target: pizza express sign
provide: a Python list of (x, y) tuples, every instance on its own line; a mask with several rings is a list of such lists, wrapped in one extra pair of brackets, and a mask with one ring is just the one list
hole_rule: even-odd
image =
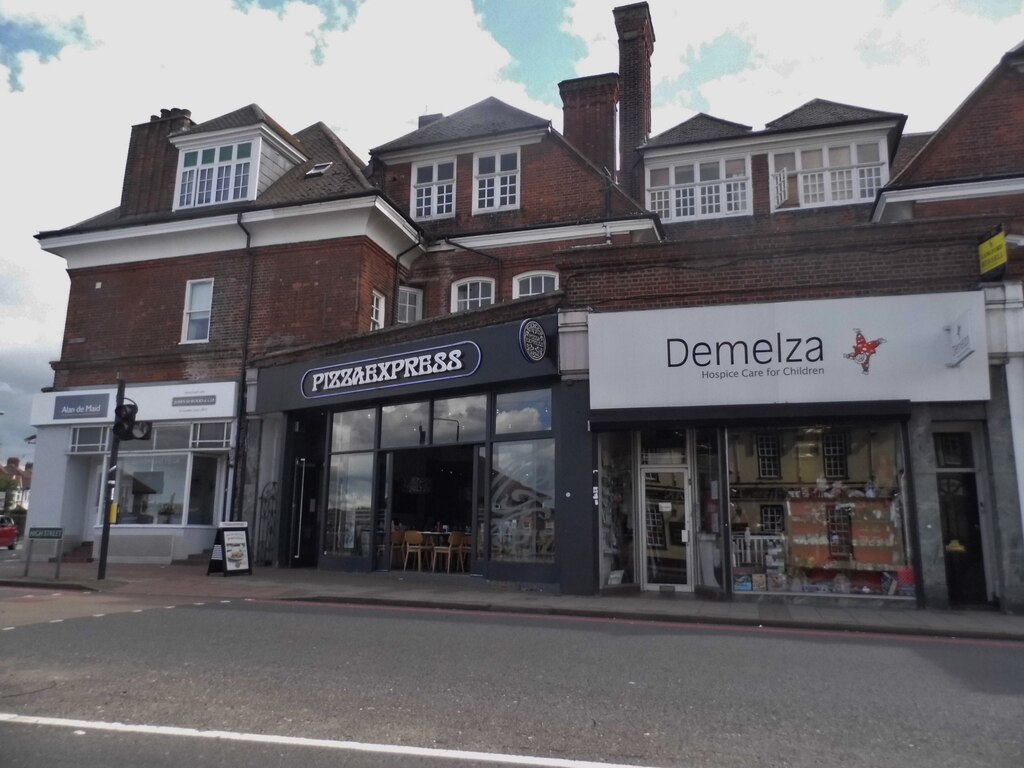
[(314, 399), (471, 376), (478, 369), (481, 359), (480, 348), (473, 342), (466, 341), (453, 344), (310, 369), (302, 376), (301, 389), (305, 399)]

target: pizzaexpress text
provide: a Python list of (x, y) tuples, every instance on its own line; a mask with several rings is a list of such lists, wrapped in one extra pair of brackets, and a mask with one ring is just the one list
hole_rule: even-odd
[(451, 349), (433, 353), (364, 364), (313, 373), (310, 379), (310, 392), (317, 392), (344, 388), (353, 386), (386, 382), (415, 377), (463, 370), (462, 349)]

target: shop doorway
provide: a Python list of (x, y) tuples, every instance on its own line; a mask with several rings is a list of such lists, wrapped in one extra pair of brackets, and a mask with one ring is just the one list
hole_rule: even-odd
[(304, 414), (290, 422), (291, 460), (289, 464), (285, 484), (288, 490), (287, 501), (288, 525), (282, 528), (287, 533), (285, 561), (291, 568), (312, 568), (317, 566), (318, 541), (320, 516), (319, 501), (321, 495), (325, 429), (325, 420), (321, 412), (311, 414)]
[(640, 531), (640, 550), (642, 554), (642, 585), (644, 589), (667, 591), (692, 591), (692, 564), (690, 536), (691, 529), (689, 495), (689, 471), (683, 467), (642, 466), (641, 508), (644, 516)]
[[(389, 548), (387, 566), (394, 570), (404, 568), (404, 550), (395, 545), (401, 532), (412, 531), (424, 534), (427, 556), (410, 561), (409, 568), (432, 570), (435, 563), (432, 548), (439, 545), (442, 549), (450, 543), (452, 532), (471, 538), (473, 533), (475, 499), (478, 480), (475, 474), (477, 447), (459, 445), (394, 451), (387, 463), (390, 470), (390, 491), (387, 495), (389, 503), (385, 512), (385, 529), (392, 532), (393, 546)], [(439, 561), (438, 570), (455, 573), (470, 571), (470, 556), (467, 537), (466, 552), (456, 554), (449, 569), (447, 559), (453, 555), (448, 551)]]
[(983, 521), (981, 512), (983, 508), (974, 441), (969, 431), (935, 433), (936, 476), (949, 602), (954, 605), (969, 606), (985, 605), (991, 603), (987, 586)]

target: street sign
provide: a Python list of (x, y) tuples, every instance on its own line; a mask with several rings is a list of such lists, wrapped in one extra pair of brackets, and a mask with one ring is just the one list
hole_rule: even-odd
[(63, 538), (63, 528), (57, 527), (29, 527), (28, 539), (41, 539), (54, 540)]
[(28, 576), (34, 542), (38, 540), (48, 540), (56, 542), (55, 573), (55, 578), (59, 579), (61, 562), (63, 558), (63, 543), (64, 533), (62, 527), (29, 527), (28, 532), (28, 546), (25, 558), (24, 576)]

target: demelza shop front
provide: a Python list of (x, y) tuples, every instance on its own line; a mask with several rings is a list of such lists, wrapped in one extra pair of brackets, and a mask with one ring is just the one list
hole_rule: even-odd
[[(984, 403), (990, 397), (983, 293), (955, 293), (591, 314), (589, 318), (591, 426), (598, 434), (601, 587), (633, 584), (643, 589), (708, 592), (741, 595), (865, 595), (905, 600), (918, 597), (921, 586), (913, 473), (908, 463), (907, 427), (915, 408)], [(981, 445), (962, 440), (960, 432), (937, 434), (935, 466), (974, 467)], [(956, 521), (927, 520), (926, 525), (946, 529)]]

